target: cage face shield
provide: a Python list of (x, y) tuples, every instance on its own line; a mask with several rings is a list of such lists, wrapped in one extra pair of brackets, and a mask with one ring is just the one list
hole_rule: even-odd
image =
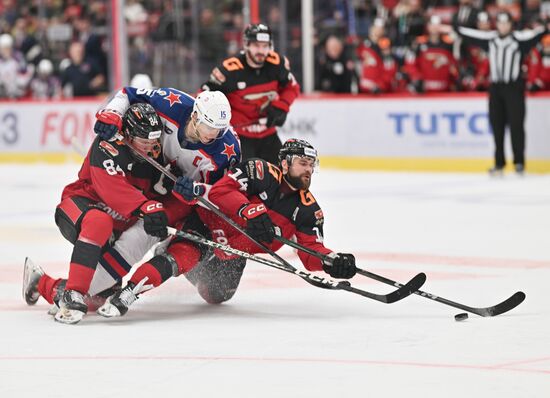
[(162, 147), (160, 138), (161, 136), (161, 130), (157, 131), (153, 131), (149, 133), (149, 138), (145, 138), (132, 136), (128, 138), (133, 148), (137, 150), (138, 154), (145, 154), (150, 157), (156, 159), (160, 156)]

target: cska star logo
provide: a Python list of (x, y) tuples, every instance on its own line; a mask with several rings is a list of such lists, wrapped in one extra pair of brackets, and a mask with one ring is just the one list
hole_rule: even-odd
[(236, 156), (236, 153), (234, 147), (235, 144), (228, 145), (224, 143), (224, 150), (220, 153), (222, 154), (226, 156), (227, 156), (227, 160), (229, 161), (232, 156)]
[(181, 96), (180, 94), (176, 94), (172, 92), (170, 92), (164, 99), (170, 102), (170, 107), (171, 107), (176, 103), (177, 103), (181, 104), (180, 97)]

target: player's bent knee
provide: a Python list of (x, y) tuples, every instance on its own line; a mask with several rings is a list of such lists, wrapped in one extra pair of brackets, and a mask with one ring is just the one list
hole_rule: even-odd
[(102, 246), (108, 241), (113, 231), (114, 223), (111, 216), (103, 211), (98, 209), (92, 209), (86, 213), (81, 222), (80, 235), (78, 235), (96, 243), (98, 246)]

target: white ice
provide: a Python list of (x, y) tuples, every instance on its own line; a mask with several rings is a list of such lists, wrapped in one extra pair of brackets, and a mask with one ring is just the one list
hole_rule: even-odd
[[(475, 307), (495, 304), (521, 289), (528, 295), (525, 302), (510, 312), (491, 319), (471, 315), (465, 322), (456, 322), (452, 316), (462, 311), (416, 295), (394, 304), (383, 304), (345, 292), (314, 288), (295, 276), (250, 262), (239, 290), (231, 301), (220, 306), (205, 305), (185, 278), (175, 279), (142, 297), (123, 318), (106, 320), (92, 313), (76, 326), (57, 324), (46, 313), (48, 306), (43, 300), (29, 308), (21, 297), (22, 262), (27, 255), (52, 275), (66, 276), (71, 248), (57, 230), (52, 217), (63, 186), (76, 178), (77, 164), (60, 165), (0, 165), (2, 192), (0, 203), (0, 397), (226, 397), (462, 397), (550, 397), (550, 176), (527, 175), (522, 179), (510, 174), (499, 180), (480, 174), (455, 174), (347, 172), (324, 170), (314, 176), (312, 191), (324, 209), (326, 245), (338, 251), (355, 253), (361, 267), (402, 282), (422, 271), (429, 277), (422, 290)], [(351, 282), (363, 289), (383, 293), (393, 288), (357, 275)], [(296, 255), (287, 249), (285, 256), (298, 265)]]

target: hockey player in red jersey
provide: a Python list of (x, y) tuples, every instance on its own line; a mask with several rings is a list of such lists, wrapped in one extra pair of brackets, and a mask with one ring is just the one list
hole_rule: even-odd
[(531, 92), (550, 90), (550, 35), (545, 35), (540, 42), (531, 52), (527, 62), (528, 68), (527, 88)]
[(276, 127), (284, 125), (290, 107), (299, 93), (300, 88), (290, 71), (290, 66), (287, 58), (273, 50), (273, 41), (271, 29), (263, 24), (255, 24), (247, 27), (244, 33), (244, 50), (238, 54), (225, 60), (211, 71), (209, 80), (202, 86), (202, 90), (218, 90), (226, 94), (232, 109), (232, 116), (231, 123), (240, 137), (243, 158), (254, 157), (259, 157), (276, 164), (278, 152), (281, 146), (281, 142), (277, 134)]
[[(61, 308), (57, 313), (55, 319), (63, 323), (75, 323), (80, 321), (88, 309), (83, 297), (88, 291), (103, 249), (114, 234), (118, 235), (134, 223), (140, 215), (143, 219), (143, 228), (148, 235), (165, 238), (168, 219), (162, 203), (153, 199), (152, 188), (157, 172), (136, 153), (121, 141), (104, 141), (97, 137), (90, 149), (79, 172), (77, 181), (66, 186), (63, 191), (61, 201), (55, 211), (55, 220), (62, 235), (74, 245), (70, 263), (68, 279), (59, 303)], [(125, 140), (149, 156), (156, 158), (161, 154), (162, 125), (159, 116), (149, 104), (135, 104), (130, 107), (123, 118), (122, 131)], [(41, 296), (50, 296), (54, 285), (60, 282), (26, 266), (23, 286), (26, 303), (33, 304)]]
[(404, 69), (411, 79), (411, 83), (409, 86), (410, 91), (417, 93), (426, 92), (445, 92), (450, 91), (455, 87), (458, 74), (458, 70), (457, 63), (452, 52), (452, 46), (450, 36), (443, 36), (439, 33), (440, 17), (436, 16), (432, 16), (427, 26), (428, 35), (419, 37), (414, 44), (412, 49), (406, 56)]
[(360, 68), (359, 91), (366, 93), (385, 93), (393, 91), (393, 85), (395, 81), (398, 66), (396, 61), (391, 52), (391, 41), (385, 35), (383, 19), (376, 19), (369, 32), (369, 37), (360, 44), (357, 49), (357, 56), (361, 63)]
[[(332, 264), (325, 264), (318, 258), (299, 251), (299, 256), (306, 269), (313, 271), (324, 271), (336, 278), (351, 278), (356, 274), (355, 259), (352, 254), (334, 252), (323, 245), (323, 212), (309, 189), (313, 172), (317, 164), (317, 151), (304, 140), (291, 139), (285, 143), (279, 153), (280, 168), (261, 159), (249, 159), (234, 167), (230, 173), (212, 186), (207, 197), (230, 217), (241, 225), (253, 238), (267, 245), (273, 250), (278, 250), (282, 245), (278, 240), (274, 240), (276, 227), (285, 238), (295, 237), (300, 244), (327, 255), (333, 260)], [(99, 313), (107, 317), (124, 315), (140, 293), (144, 283), (157, 287), (171, 277), (183, 273), (192, 274), (190, 278), (206, 302), (219, 303), (230, 299), (237, 289), (245, 264), (244, 258), (235, 258), (217, 250), (201, 255), (200, 249), (189, 242), (183, 241), (180, 250), (169, 255), (164, 264), (147, 262), (138, 268), (124, 289), (110, 297)], [(213, 240), (252, 253), (259, 253), (261, 249), (215, 214), (201, 207), (196, 207), (199, 217), (211, 233)], [(196, 185), (189, 186), (184, 183), (175, 186), (174, 190), (188, 200), (193, 198)], [(197, 260), (202, 258), (198, 265), (191, 263), (189, 259)]]

